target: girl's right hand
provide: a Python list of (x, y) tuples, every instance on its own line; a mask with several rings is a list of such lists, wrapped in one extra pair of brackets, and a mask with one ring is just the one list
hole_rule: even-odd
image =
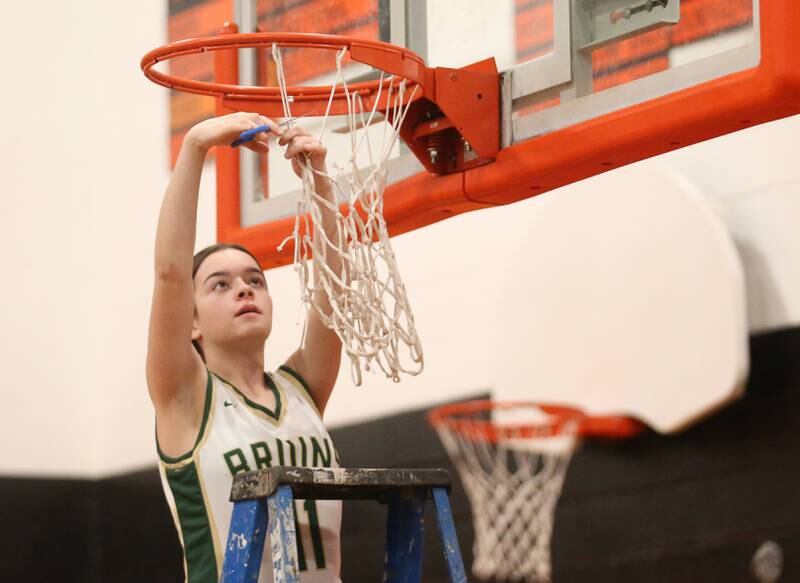
[(230, 144), (244, 131), (252, 129), (262, 125), (268, 125), (272, 130), (267, 133), (261, 132), (251, 141), (241, 145), (257, 152), (266, 152), (268, 148), (267, 141), (270, 134), (281, 135), (283, 130), (277, 123), (266, 117), (255, 113), (237, 112), (205, 120), (192, 127), (185, 136), (184, 143), (206, 152), (213, 146)]

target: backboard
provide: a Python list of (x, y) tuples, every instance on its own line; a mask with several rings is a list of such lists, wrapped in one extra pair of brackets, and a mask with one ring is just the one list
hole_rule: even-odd
[(736, 248), (726, 226), (705, 196), (683, 177), (665, 165), (649, 162), (628, 166), (548, 194), (537, 201), (537, 212), (528, 214), (525, 224), (514, 224), (524, 235), (525, 244), (510, 258), (496, 310), (502, 329), (496, 340), (496, 380), (493, 397), (502, 401), (530, 400), (574, 405), (593, 415), (617, 414), (634, 417), (661, 433), (673, 433), (685, 429), (742, 395), (748, 372), (748, 337), (743, 270)]
[[(403, 143), (398, 145), (392, 157), (384, 212), (394, 235), (464, 212), (521, 200), (648, 157), (751, 126), (800, 112), (800, 64), (793, 56), (800, 47), (800, 10), (792, 0), (530, 0), (462, 0), (457, 4), (420, 0), (314, 0), (309, 2), (238, 0), (236, 17), (241, 31), (255, 30), (333, 33), (382, 40), (413, 49), (432, 67), (460, 67), (492, 57), (499, 70), (501, 151), (494, 162), (450, 176), (429, 174)], [(259, 240), (280, 241), (294, 211), (298, 185), (276, 148), (264, 161), (247, 152), (238, 159), (239, 172), (218, 198), (220, 238), (255, 245)], [(331, 83), (331, 71), (320, 63), (288, 56), (284, 63), (294, 82), (310, 85)], [(243, 50), (239, 59), (238, 83), (256, 84), (259, 74), (255, 57)], [(333, 161), (350, 137), (343, 123), (325, 136)], [(261, 255), (267, 267), (291, 262), (291, 253)], [(350, 81), (363, 79), (370, 72), (355, 65), (345, 72)], [(313, 134), (318, 123), (311, 117), (302, 123)], [(369, 131), (381, 132), (380, 122)]]

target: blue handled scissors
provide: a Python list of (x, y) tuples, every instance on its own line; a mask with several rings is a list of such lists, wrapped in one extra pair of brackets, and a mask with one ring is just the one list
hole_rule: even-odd
[[(235, 148), (245, 143), (253, 141), (256, 135), (263, 132), (268, 134), (271, 130), (270, 126), (264, 124), (243, 132), (239, 136), (237, 139), (230, 143), (230, 147)], [(284, 127), (303, 116), (290, 118), (280, 123), (278, 127)]]

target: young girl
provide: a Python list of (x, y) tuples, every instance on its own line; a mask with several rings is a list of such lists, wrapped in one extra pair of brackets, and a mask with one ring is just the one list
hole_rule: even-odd
[[(161, 207), (155, 246), (155, 277), (146, 368), (148, 389), (155, 408), (157, 445), (163, 486), (183, 547), (187, 583), (216, 583), (220, 577), (232, 505), (228, 500), (233, 474), (280, 465), (329, 467), (337, 465), (336, 453), (321, 420), (339, 370), (341, 346), (337, 335), (326, 327), (314, 309), (310, 310), (303, 344), (274, 372), (264, 372), (264, 347), (271, 330), (273, 305), (262, 268), (250, 252), (236, 245), (214, 245), (193, 256), (199, 182), (206, 154), (212, 146), (227, 147), (241, 132), (267, 123), (272, 131), (260, 134), (245, 147), (265, 153), (270, 136), (275, 136), (300, 177), (308, 164), (317, 172), (325, 173), (326, 148), (298, 128), (284, 130), (271, 120), (257, 114), (237, 113), (200, 122), (187, 133)], [(299, 578), (305, 582), (339, 582), (339, 535), (341, 511), (340, 502), (307, 500), (297, 502)], [(314, 171), (315, 186), (319, 195), (333, 201), (329, 181)], [(272, 565), (267, 541), (259, 581), (272, 582)], [(313, 301), (327, 314), (331, 310), (325, 292), (318, 292)], [(323, 212), (323, 229), (335, 241), (333, 217)], [(337, 273), (340, 267), (334, 257), (327, 265)]]

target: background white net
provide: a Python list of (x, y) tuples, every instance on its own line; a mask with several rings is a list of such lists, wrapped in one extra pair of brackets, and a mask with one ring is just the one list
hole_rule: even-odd
[(555, 509), (572, 455), (577, 443), (578, 422), (574, 420), (554, 424), (542, 412), (537, 412), (539, 427), (528, 425), (522, 430), (517, 414), (516, 419), (495, 415), (493, 420), (459, 417), (456, 423), (438, 423), (435, 429), (457, 469), (471, 504), (474, 530), (474, 548), (473, 573), (483, 579), (544, 583), (551, 580), (550, 544)]
[[(328, 175), (338, 204), (332, 204), (314, 190), (314, 170), (307, 161), (304, 168), (302, 196), (299, 202), (293, 235), (295, 250), (294, 262), (300, 281), (302, 298), (307, 308), (316, 310), (327, 325), (337, 333), (351, 362), (351, 375), (358, 386), (362, 381), (362, 370), (380, 369), (388, 377), (398, 382), (400, 373), (420, 374), (424, 364), (421, 343), (417, 335), (413, 315), (390, 241), (386, 223), (383, 216), (383, 195), (387, 180), (387, 164), (416, 87), (408, 88), (406, 80), (381, 74), (380, 93), (366, 110), (360, 93), (350, 91), (343, 75), (343, 61), (347, 49), (336, 52), (336, 74), (318, 138), (323, 145), (335, 91), (345, 92), (348, 108), (346, 120), (351, 150), (345, 161), (332, 160)], [(273, 44), (272, 51), (285, 117), (291, 118), (292, 97), (288, 95), (280, 48)], [(321, 227), (323, 207), (335, 214), (336, 236), (330, 239)], [(333, 309), (326, 314), (312, 302), (314, 291), (324, 288)], [(376, 107), (384, 98), (389, 107), (381, 136), (377, 140), (369, 128), (385, 117)], [(337, 253), (342, 263), (341, 273), (334, 273), (328, 266), (327, 257)], [(310, 271), (319, 274), (316, 278), (310, 277)]]

